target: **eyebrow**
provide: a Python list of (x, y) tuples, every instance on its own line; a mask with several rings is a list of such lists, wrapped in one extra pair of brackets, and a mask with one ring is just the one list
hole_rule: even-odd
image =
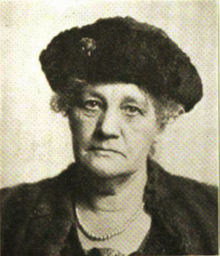
[(142, 107), (148, 107), (149, 105), (147, 98), (143, 99), (144, 100), (140, 99), (137, 99), (132, 96), (125, 96), (122, 101), (125, 103), (135, 103), (139, 105), (141, 104)]
[(96, 97), (103, 101), (106, 101), (106, 97), (103, 95), (97, 92), (93, 91), (88, 91), (90, 92), (86, 92), (91, 96)]

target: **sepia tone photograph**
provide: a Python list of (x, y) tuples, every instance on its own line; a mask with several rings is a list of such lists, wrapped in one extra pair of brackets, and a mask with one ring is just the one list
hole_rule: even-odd
[(41, 1), (0, 1), (1, 51), (1, 106), (0, 110), (1, 134), (1, 181), (0, 185), (1, 217), (1, 256), (134, 256), (157, 255), (218, 255), (218, 188), (219, 184), (218, 143), (218, 1), (208, 1), (97, 1), (85, 0)]

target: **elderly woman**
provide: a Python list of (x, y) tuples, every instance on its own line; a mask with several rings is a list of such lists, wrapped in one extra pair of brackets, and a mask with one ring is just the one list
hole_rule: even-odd
[(190, 111), (202, 96), (202, 87), (201, 80), (196, 70), (185, 53), (161, 30), (145, 23), (140, 23), (129, 17), (116, 17), (99, 20), (95, 23), (81, 28), (76, 27), (61, 33), (54, 38), (40, 57), (42, 68), (55, 94), (52, 101), (52, 106), (55, 111), (63, 113), (68, 118), (72, 135), (75, 162), (57, 177), (30, 184), (24, 184), (2, 190), (2, 256), (38, 256), (129, 255), (213, 255), (218, 254), (217, 233), (217, 188), (188, 179), (169, 174), (152, 159), (155, 142), (168, 124), (182, 114)]

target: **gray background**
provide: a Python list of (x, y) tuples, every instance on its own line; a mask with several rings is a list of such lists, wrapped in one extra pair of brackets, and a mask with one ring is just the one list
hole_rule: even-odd
[(1, 186), (6, 186), (24, 182), (32, 182), (47, 177), (53, 177), (73, 161), (70, 131), (67, 120), (60, 115), (53, 113), (50, 109), (49, 104), (52, 93), (42, 72), (38, 59), (40, 52), (58, 32), (74, 26), (81, 26), (93, 22), (99, 18), (119, 15), (124, 16), (130, 15), (140, 21), (144, 21), (164, 29), (173, 40), (188, 54), (200, 73), (204, 86), (204, 96), (201, 102), (190, 113), (185, 115), (174, 124), (167, 129), (158, 143), (155, 158), (171, 173), (187, 176), (202, 181), (214, 184), (218, 183), (218, 133), (217, 120), (218, 116), (217, 61), (217, 1), (164, 1), (160, 2), (140, 1), (127, 2), (112, 1), (108, 2), (104, 1), (93, 3), (89, 1), (63, 1), (22, 1), (0, 2), (1, 22), (1, 114)]

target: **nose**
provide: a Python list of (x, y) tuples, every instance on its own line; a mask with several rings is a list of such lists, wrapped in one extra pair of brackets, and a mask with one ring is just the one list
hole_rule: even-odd
[(120, 135), (120, 118), (116, 112), (117, 111), (107, 110), (100, 119), (99, 124), (99, 130), (104, 136), (114, 138), (118, 138)]

